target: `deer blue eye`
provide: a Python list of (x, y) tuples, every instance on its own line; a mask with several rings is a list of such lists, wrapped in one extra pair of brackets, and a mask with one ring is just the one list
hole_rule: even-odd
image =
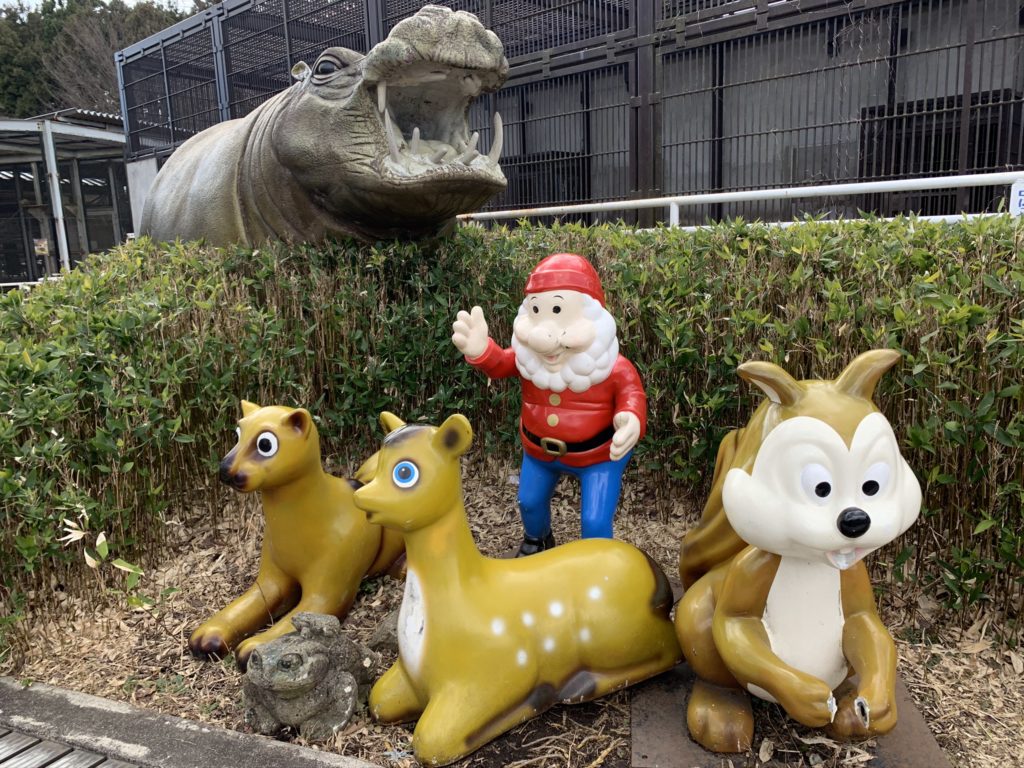
[(409, 488), (413, 486), (418, 482), (419, 476), (419, 470), (416, 464), (408, 460), (404, 460), (395, 465), (393, 472), (393, 480), (396, 485), (401, 488)]

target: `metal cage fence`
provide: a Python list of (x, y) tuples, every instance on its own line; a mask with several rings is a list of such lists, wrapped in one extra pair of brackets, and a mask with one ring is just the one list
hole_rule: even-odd
[[(471, 108), (470, 123), (489, 147), (492, 113), (499, 110), (506, 125), (502, 164), (510, 186), (487, 207), (533, 206), (716, 191), (1020, 169), (1024, 168), (1024, 60), (1024, 14), (1017, 0), (657, 0), (444, 0), (443, 5), (474, 13), (503, 40), (512, 69), (504, 89), (481, 99)], [(312, 61), (323, 48), (336, 44), (364, 52), (424, 4), (423, 0), (229, 0), (116, 54), (130, 158), (166, 154), (209, 124), (244, 115), (290, 83), (290, 69), (298, 60)], [(980, 189), (862, 196), (856, 199), (733, 203), (688, 210), (689, 223), (730, 215), (790, 218), (808, 212), (837, 216), (867, 209), (883, 214), (912, 210), (927, 214), (991, 210), (1001, 198), (1003, 189)], [(651, 223), (653, 214), (641, 212), (640, 222)]]

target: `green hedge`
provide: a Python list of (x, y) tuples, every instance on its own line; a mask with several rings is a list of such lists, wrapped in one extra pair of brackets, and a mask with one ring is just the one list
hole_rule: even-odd
[(232, 443), (239, 399), (307, 405), (320, 418), (325, 454), (350, 465), (373, 450), (379, 439), (374, 415), (385, 407), (409, 418), (437, 419), (456, 410), (468, 414), (486, 449), (513, 455), (517, 387), (491, 385), (462, 363), (450, 340), (450, 323), (457, 308), (484, 305), (496, 339), (507, 340), (527, 273), (542, 256), (564, 249), (585, 253), (598, 265), (626, 353), (640, 369), (649, 393), (652, 429), (636, 455), (655, 498), (688, 497), (699, 507), (707, 488), (717, 443), (726, 430), (745, 422), (759, 397), (734, 376), (737, 363), (754, 358), (775, 360), (799, 377), (834, 376), (856, 353), (880, 345), (903, 350), (905, 363), (884, 378), (878, 396), (924, 486), (926, 510), (895, 559), (897, 577), (909, 569), (956, 609), (983, 603), (1012, 621), (1023, 590), (1024, 325), (1022, 307), (1024, 224), (1004, 217), (951, 225), (906, 220), (825, 224), (811, 221), (785, 229), (735, 222), (693, 232), (660, 229), (639, 233), (613, 227), (522, 228), (511, 232), (467, 228), (435, 247), (339, 244), (321, 249), (277, 247), (223, 254), (192, 245), (161, 247), (144, 241), (92, 259), (60, 281), (0, 297), (0, 582), (9, 604), (71, 556), (59, 544), (60, 519), (88, 511), (91, 529), (111, 532), (127, 556), (157, 552), (165, 515), (188, 519), (218, 511), (215, 464)]

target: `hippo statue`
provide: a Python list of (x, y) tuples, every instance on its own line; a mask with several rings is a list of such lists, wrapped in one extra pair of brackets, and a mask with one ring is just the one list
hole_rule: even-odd
[(498, 163), (502, 146), (502, 118), (495, 112), (493, 144), (486, 152), (478, 146), (479, 133), (469, 134), (467, 116), (471, 102), (482, 93), (497, 90), (507, 78), (508, 66), (500, 40), (471, 14), (429, 4), (395, 26), (387, 38), (364, 55), (341, 47), (326, 48), (311, 68), (303, 61), (292, 67), (295, 83), (244, 117), (219, 123), (192, 137), (173, 153), (156, 177), (143, 209), (141, 232), (157, 240), (204, 239), (210, 245), (254, 244), (273, 239), (313, 243), (334, 236), (353, 236), (364, 240), (432, 237), (450, 226), (457, 214), (476, 209), (507, 185)]

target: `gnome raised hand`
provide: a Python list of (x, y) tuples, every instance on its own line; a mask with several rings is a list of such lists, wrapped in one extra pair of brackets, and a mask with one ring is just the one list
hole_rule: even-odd
[(492, 379), (519, 376), (522, 388), (522, 406), (519, 430), (524, 450), (518, 500), (526, 534), (519, 555), (528, 555), (554, 546), (550, 522), (550, 499), (560, 476), (567, 473), (581, 480), (583, 538), (612, 537), (612, 523), (621, 488), (621, 478), (633, 449), (646, 430), (646, 397), (635, 367), (618, 352), (615, 320), (605, 307), (605, 299), (598, 275), (589, 261), (576, 254), (555, 254), (542, 260), (528, 278), (525, 297), (515, 321), (511, 347), (503, 349), (489, 336), (481, 307), (459, 312), (453, 327), (453, 342), (469, 363)]

